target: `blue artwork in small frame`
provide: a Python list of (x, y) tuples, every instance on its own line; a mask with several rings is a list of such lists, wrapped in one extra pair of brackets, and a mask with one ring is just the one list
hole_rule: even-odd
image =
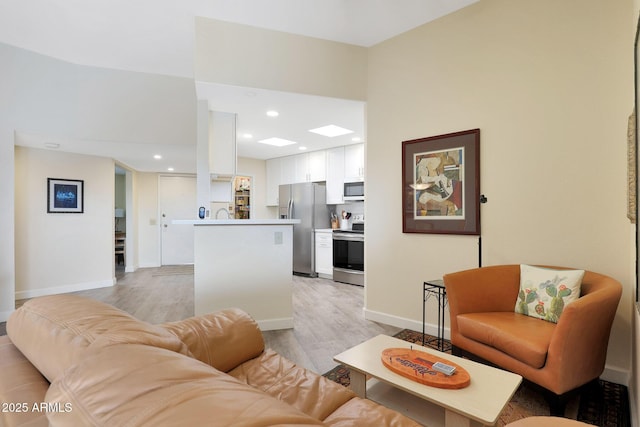
[(47, 203), (47, 213), (84, 213), (84, 180), (79, 180), (48, 178)]

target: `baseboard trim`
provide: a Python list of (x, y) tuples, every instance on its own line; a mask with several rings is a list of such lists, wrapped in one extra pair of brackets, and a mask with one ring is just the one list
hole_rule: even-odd
[(93, 289), (114, 286), (115, 278), (112, 279), (67, 285), (37, 289), (22, 291), (16, 291), (15, 296), (16, 300), (31, 298), (50, 295), (67, 293)]
[(606, 364), (604, 370), (600, 377), (600, 379), (613, 383), (620, 384), (626, 386), (629, 390), (629, 386), (631, 379), (631, 375), (629, 370), (625, 370), (617, 367), (610, 366)]
[(286, 329), (292, 329), (294, 326), (293, 317), (288, 318), (284, 318), (263, 320), (257, 320), (257, 322), (261, 331), (279, 330)]
[[(408, 329), (415, 331), (422, 332), (422, 322), (406, 318), (375, 311), (364, 308), (363, 309), (365, 319), (401, 328)], [(431, 335), (436, 336), (437, 334), (438, 324), (425, 323), (425, 333)], [(450, 329), (445, 326), (444, 333), (444, 339), (450, 339)]]
[[(161, 264), (157, 263), (142, 263), (138, 265), (137, 268), (154, 268), (161, 267)], [(126, 270), (126, 267), (125, 268)]]

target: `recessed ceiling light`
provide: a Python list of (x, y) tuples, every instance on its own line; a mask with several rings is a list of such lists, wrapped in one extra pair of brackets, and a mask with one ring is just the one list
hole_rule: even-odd
[(272, 117), (277, 117), (279, 116), (279, 112), (274, 110), (270, 110), (266, 112), (267, 116)]
[(171, 172), (175, 170), (174, 169), (173, 167), (168, 167), (167, 170)]
[(348, 134), (354, 131), (347, 129), (334, 125), (328, 125), (326, 126), (309, 130), (311, 132), (325, 136), (330, 137), (334, 137), (343, 135)]
[(299, 150), (305, 150), (308, 148), (305, 146), (301, 146), (300, 145)]
[(276, 146), (280, 147), (289, 145), (296, 144), (296, 142), (280, 138), (274, 137), (266, 139), (260, 140), (258, 142), (265, 144)]
[(46, 148), (53, 149), (58, 149), (60, 146), (60, 144), (51, 142), (47, 142), (43, 144)]
[(249, 133), (244, 133), (242, 136), (243, 138), (248, 139), (252, 139), (253, 137), (253, 135)]
[(154, 155), (153, 158), (157, 160), (162, 159), (162, 156), (158, 154)]
[(359, 137), (353, 137), (352, 140), (354, 142), (361, 142), (361, 138)]

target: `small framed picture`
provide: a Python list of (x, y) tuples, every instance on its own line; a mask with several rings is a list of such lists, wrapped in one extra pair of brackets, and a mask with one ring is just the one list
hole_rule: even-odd
[(84, 213), (84, 180), (59, 179), (55, 178), (48, 178), (47, 203), (47, 213)]
[(480, 235), (480, 192), (479, 155), (480, 129), (464, 131), (402, 142), (403, 233), (461, 234)]

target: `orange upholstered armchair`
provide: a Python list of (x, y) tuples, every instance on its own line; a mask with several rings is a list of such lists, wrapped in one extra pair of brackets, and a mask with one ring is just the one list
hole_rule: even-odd
[[(520, 265), (500, 265), (480, 268), (448, 274), (443, 277), (449, 304), (451, 337), (454, 354), (473, 357), (518, 374), (546, 390), (552, 414), (562, 414), (569, 393), (599, 377), (604, 369), (610, 332), (622, 291), (621, 283), (607, 276), (585, 270), (581, 283), (578, 299), (563, 306), (562, 314), (555, 323), (515, 312), (516, 303), (526, 294), (520, 294)], [(556, 270), (567, 270), (562, 267), (547, 267)]]

